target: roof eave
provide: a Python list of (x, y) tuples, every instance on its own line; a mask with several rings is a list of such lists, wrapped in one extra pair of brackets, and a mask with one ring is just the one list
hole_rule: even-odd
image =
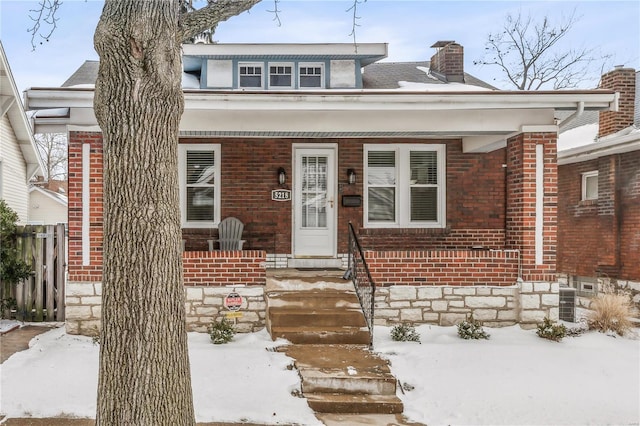
[(557, 155), (558, 159), (558, 165), (563, 165), (592, 160), (606, 156), (640, 150), (640, 132), (634, 132), (628, 134), (592, 143), (563, 151), (559, 151)]
[[(409, 109), (418, 110), (493, 109), (539, 109), (574, 110), (579, 109), (604, 111), (617, 109), (617, 100), (613, 91), (592, 90), (587, 91), (525, 92), (516, 91), (448, 92), (420, 92), (389, 90), (355, 90), (299, 92), (264, 92), (184, 90), (185, 108), (204, 109), (225, 109), (236, 108), (243, 109), (268, 110), (276, 108), (289, 108), (312, 110), (326, 110), (330, 109), (361, 110)], [(26, 91), (25, 98), (26, 107), (31, 110), (54, 108), (93, 108), (93, 88), (31, 88)]]

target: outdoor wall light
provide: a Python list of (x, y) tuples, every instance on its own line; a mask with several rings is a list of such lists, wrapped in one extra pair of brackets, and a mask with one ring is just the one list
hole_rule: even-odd
[(281, 186), (282, 185), (286, 182), (286, 173), (284, 168), (280, 167), (278, 170), (278, 182)]
[(356, 183), (356, 174), (354, 169), (351, 168), (347, 170), (348, 184), (351, 185)]

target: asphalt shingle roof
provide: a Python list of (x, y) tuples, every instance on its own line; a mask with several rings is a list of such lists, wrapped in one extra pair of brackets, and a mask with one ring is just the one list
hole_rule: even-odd
[[(400, 87), (399, 82), (402, 81), (415, 83), (436, 84), (442, 84), (444, 91), (447, 83), (435, 75), (424, 72), (430, 68), (430, 61), (421, 61), (419, 62), (379, 62), (368, 65), (363, 70), (363, 88), (368, 89), (396, 89)], [(473, 85), (489, 89), (496, 89), (496, 88), (465, 72), (465, 84)]]

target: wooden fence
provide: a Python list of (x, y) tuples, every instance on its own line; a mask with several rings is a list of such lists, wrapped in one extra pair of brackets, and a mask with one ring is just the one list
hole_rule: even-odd
[(10, 316), (22, 321), (65, 321), (65, 278), (66, 260), (65, 249), (66, 245), (65, 224), (56, 225), (31, 225), (18, 227), (18, 236), (17, 247), (23, 258), (32, 268), (32, 275), (16, 285), (2, 284), (2, 298), (12, 297), (16, 302), (16, 308), (10, 312)]

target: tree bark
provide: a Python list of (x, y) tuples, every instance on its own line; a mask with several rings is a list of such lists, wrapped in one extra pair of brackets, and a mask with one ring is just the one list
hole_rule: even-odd
[(212, 3), (193, 19), (186, 15), (180, 16), (180, 2), (173, 0), (106, 0), (94, 37), (94, 45), (101, 59), (95, 89), (94, 110), (103, 135), (103, 206), (104, 223), (102, 305), (99, 378), (96, 425), (191, 425), (195, 424), (187, 343), (185, 306), (182, 271), (180, 210), (177, 154), (179, 123), (183, 111), (181, 41), (200, 32), (205, 24), (210, 26), (251, 8), (258, 0), (223, 0)]
[(182, 272), (177, 151), (179, 122), (183, 111), (180, 44), (177, 39), (179, 3), (171, 0), (107, 0), (94, 37), (95, 47), (100, 56), (99, 76), (96, 83), (94, 109), (103, 134), (104, 211), (102, 322), (98, 395), (96, 423), (100, 425), (191, 425), (195, 423), (191, 386), (186, 329)]

